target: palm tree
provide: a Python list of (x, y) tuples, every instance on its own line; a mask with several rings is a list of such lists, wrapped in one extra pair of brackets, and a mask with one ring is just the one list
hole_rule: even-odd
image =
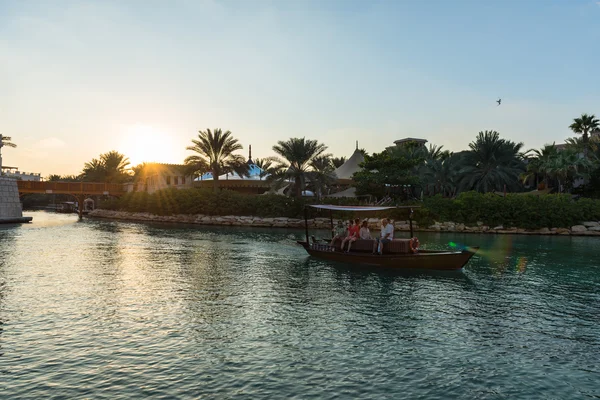
[(107, 177), (106, 170), (101, 160), (93, 158), (90, 162), (85, 163), (81, 176), (84, 181), (93, 182), (105, 182)]
[(311, 164), (314, 159), (322, 155), (328, 147), (315, 140), (308, 140), (304, 138), (291, 138), (286, 141), (278, 141), (277, 145), (273, 146), (273, 151), (283, 158), (281, 159), (277, 158), (273, 159), (276, 163), (275, 170), (279, 172), (276, 176), (278, 180), (286, 179), (287, 180), (293, 180), (294, 184), (294, 195), (300, 198), (302, 191), (305, 187), (308, 173), (311, 169)]
[(1, 148), (5, 146), (14, 148), (18, 146), (17, 145), (11, 142), (12, 138), (7, 136), (2, 136), (4, 135), (0, 134), (0, 176), (2, 172), (2, 165)]
[(111, 151), (101, 155), (100, 159), (104, 167), (106, 176), (106, 182), (111, 183), (123, 183), (131, 177), (128, 172), (128, 167), (130, 164), (129, 159), (122, 154), (116, 151)]
[(525, 169), (523, 156), (520, 151), (524, 143), (516, 143), (500, 138), (499, 133), (495, 131), (485, 131), (479, 133), (475, 141), (469, 144), (470, 151), (465, 152), (463, 159), (464, 165), (460, 172), (462, 190), (475, 190), (480, 192), (501, 191), (505, 185), (511, 190), (516, 190), (519, 186), (519, 176)]
[(574, 132), (582, 135), (583, 142), (587, 145), (589, 138), (589, 134), (594, 131), (600, 127), (600, 120), (593, 115), (583, 114), (579, 118), (575, 118), (573, 123), (568, 127)]
[(590, 136), (587, 143), (584, 141), (583, 137), (577, 137), (567, 138), (565, 141), (567, 148), (570, 148), (576, 150), (581, 153), (587, 153), (588, 150), (595, 152), (600, 148), (600, 138), (597, 136)]
[(545, 168), (544, 172), (558, 181), (559, 191), (562, 192), (567, 187), (572, 186), (574, 180), (578, 178), (588, 178), (588, 172), (594, 167), (593, 162), (586, 157), (582, 157), (580, 153), (576, 150), (568, 148), (559, 152), (550, 160)]
[(261, 171), (259, 175), (260, 180), (270, 175), (272, 171), (273, 165), (273, 160), (270, 158), (265, 158), (261, 159), (257, 158), (254, 163), (257, 167), (261, 169)]
[(432, 144), (430, 144), (428, 149), (426, 149), (426, 156), (425, 156), (427, 160), (442, 160), (448, 158), (451, 154), (448, 150), (442, 151), (443, 146), (439, 146)]
[(548, 171), (558, 154), (558, 150), (554, 143), (552, 144), (547, 144), (541, 149), (531, 149), (525, 153), (532, 153), (532, 156), (528, 156), (527, 161), (526, 172), (522, 176), (523, 184), (531, 178), (535, 178), (537, 188), (539, 182), (539, 175), (543, 176), (543, 182), (548, 186), (550, 185)]
[(441, 159), (427, 159), (421, 167), (419, 171), (420, 179), (428, 194), (440, 193), (444, 196), (450, 197), (455, 195), (457, 190), (457, 180), (458, 176), (457, 171), (458, 170), (460, 158), (458, 154), (456, 155), (449, 155), (445, 158)]
[(185, 149), (198, 153), (188, 157), (183, 162), (200, 173), (210, 171), (213, 177), (213, 186), (215, 193), (219, 187), (219, 175), (233, 172), (237, 173), (241, 176), (248, 176), (249, 167), (244, 157), (232, 153), (243, 148), (237, 139), (233, 139), (231, 131), (222, 132), (222, 129), (215, 129), (213, 133), (209, 128), (205, 131), (199, 131), (198, 140), (192, 139), (193, 146), (189, 146)]
[(346, 162), (347, 158), (343, 156), (341, 157), (335, 157), (331, 158), (331, 162), (334, 168), (338, 168)]
[(85, 163), (81, 176), (83, 181), (94, 182), (119, 183), (123, 183), (130, 179), (131, 177), (127, 168), (130, 163), (127, 157), (116, 151), (110, 151), (100, 155), (99, 159), (93, 159), (89, 162)]
[(336, 181), (332, 160), (330, 155), (323, 155), (316, 157), (314, 157), (310, 163), (312, 169), (307, 176), (311, 186), (319, 199), (320, 199), (326, 187)]

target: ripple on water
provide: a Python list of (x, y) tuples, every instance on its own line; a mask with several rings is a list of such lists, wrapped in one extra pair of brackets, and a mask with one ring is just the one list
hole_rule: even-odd
[(295, 243), (304, 233), (297, 231), (149, 225), (106, 221), (77, 221), (69, 216), (35, 213), (34, 224), (0, 230), (0, 392), (8, 398), (196, 398), (203, 397), (234, 398), (580, 398), (600, 396), (598, 382), (600, 277), (591, 238), (504, 237), (424, 234), (421, 242), (434, 241), (436, 249), (451, 241), (481, 245), (482, 255), (473, 259), (465, 273), (439, 273), (372, 271), (308, 258)]

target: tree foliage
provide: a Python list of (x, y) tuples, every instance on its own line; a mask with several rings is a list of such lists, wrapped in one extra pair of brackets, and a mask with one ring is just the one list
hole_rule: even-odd
[(98, 159), (93, 159), (89, 162), (85, 163), (81, 176), (82, 181), (94, 182), (117, 183), (123, 183), (129, 181), (131, 177), (128, 167), (130, 164), (129, 159), (124, 155), (116, 151), (110, 151), (100, 155)]
[(405, 149), (387, 149), (380, 153), (375, 153), (372, 155), (366, 155), (364, 160), (361, 164), (362, 169), (353, 175), (354, 185), (356, 188), (357, 194), (362, 195), (370, 194), (379, 197), (387, 195), (401, 187), (418, 184), (420, 180), (413, 170), (424, 161), (425, 155), (410, 147)]
[(218, 190), (218, 184), (219, 176), (226, 173), (236, 173), (242, 176), (247, 176), (249, 167), (244, 157), (233, 152), (243, 149), (242, 145), (232, 135), (230, 131), (223, 132), (221, 129), (212, 130), (208, 129), (205, 131), (199, 131), (198, 138), (192, 140), (193, 145), (186, 148), (186, 149), (197, 153), (187, 157), (184, 162), (189, 168), (190, 174), (202, 174), (206, 172), (211, 172), (213, 177), (214, 187), (214, 191)]
[(583, 142), (586, 144), (589, 142), (589, 135), (596, 130), (600, 128), (600, 120), (594, 115), (589, 115), (584, 113), (579, 117), (574, 119), (574, 121), (569, 127), (572, 131), (578, 134), (582, 135)]
[(459, 173), (461, 175), (460, 184), (462, 191), (474, 190), (480, 192), (503, 191), (505, 184), (508, 191), (518, 191), (520, 187), (519, 177), (525, 170), (523, 156), (520, 152), (524, 143), (517, 143), (501, 138), (497, 131), (484, 131), (479, 133), (475, 141), (469, 144), (470, 150), (464, 153), (462, 160), (462, 167)]
[(291, 138), (286, 141), (278, 141), (277, 145), (273, 146), (273, 150), (279, 157), (272, 158), (274, 165), (271, 180), (281, 185), (285, 181), (289, 181), (293, 182), (293, 187), (291, 193), (300, 198), (302, 192), (306, 187), (310, 171), (314, 171), (313, 160), (323, 155), (328, 147), (318, 141), (302, 138)]

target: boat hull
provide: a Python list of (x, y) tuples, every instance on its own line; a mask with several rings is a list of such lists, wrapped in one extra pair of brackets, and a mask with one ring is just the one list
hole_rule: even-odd
[(358, 264), (389, 268), (398, 269), (415, 269), (438, 270), (461, 270), (476, 252), (477, 248), (471, 250), (455, 251), (425, 251), (414, 254), (392, 254), (376, 255), (369, 253), (364, 253), (356, 252), (346, 253), (337, 251), (335, 252), (311, 248), (306, 242), (299, 242), (311, 256), (322, 259), (336, 262)]

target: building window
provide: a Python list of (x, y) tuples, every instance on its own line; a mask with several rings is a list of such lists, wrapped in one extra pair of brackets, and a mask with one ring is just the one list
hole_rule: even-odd
[(174, 185), (178, 185), (179, 183), (179, 179), (176, 175), (174, 178)]
[(169, 185), (171, 184), (171, 178), (172, 177), (168, 176), (166, 178), (166, 184)]
[(181, 179), (181, 184), (184, 185), (185, 183), (185, 176), (182, 176)]

